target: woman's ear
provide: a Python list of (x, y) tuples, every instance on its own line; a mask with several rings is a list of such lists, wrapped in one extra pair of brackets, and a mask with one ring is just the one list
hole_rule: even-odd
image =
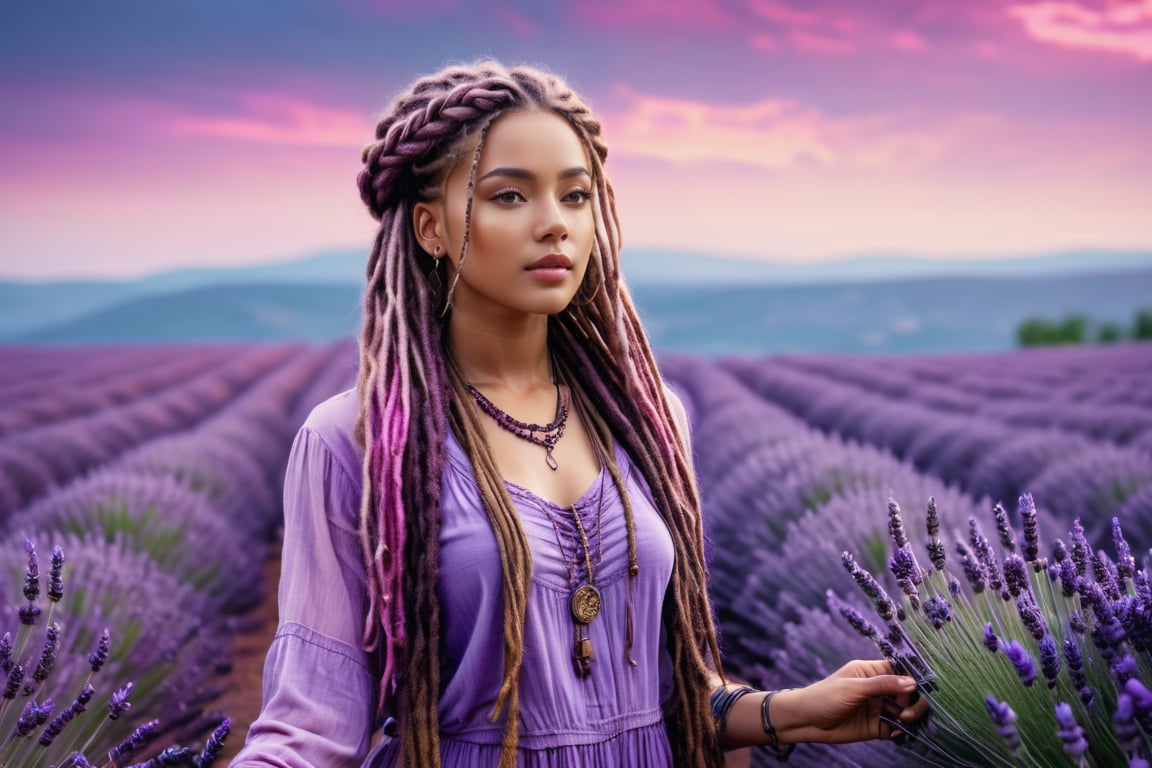
[(413, 208), (413, 230), (418, 242), (425, 251), (437, 258), (446, 251), (446, 245), (442, 242), (443, 230), (441, 223), (442, 207), (434, 203), (418, 202)]

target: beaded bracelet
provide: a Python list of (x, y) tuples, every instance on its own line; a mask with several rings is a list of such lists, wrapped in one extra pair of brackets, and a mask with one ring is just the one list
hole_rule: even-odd
[(746, 686), (740, 686), (730, 689), (726, 685), (714, 690), (710, 696), (711, 709), (716, 728), (717, 737), (721, 735), (725, 729), (726, 719), (731, 708), (739, 698), (750, 693), (755, 693), (756, 689)]
[(761, 708), (761, 718), (763, 731), (769, 737), (770, 741), (765, 747), (771, 750), (776, 759), (782, 762), (786, 761), (797, 746), (793, 744), (782, 747), (779, 743), (779, 737), (770, 720), (769, 712), (770, 702), (774, 695), (784, 690), (793, 690), (789, 688), (769, 691), (762, 701)]

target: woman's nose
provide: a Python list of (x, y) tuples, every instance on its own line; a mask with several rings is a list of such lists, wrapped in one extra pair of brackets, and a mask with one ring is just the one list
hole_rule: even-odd
[(560, 203), (552, 200), (541, 201), (538, 223), (538, 239), (542, 240), (552, 236), (561, 241), (567, 239), (569, 232), (568, 224)]

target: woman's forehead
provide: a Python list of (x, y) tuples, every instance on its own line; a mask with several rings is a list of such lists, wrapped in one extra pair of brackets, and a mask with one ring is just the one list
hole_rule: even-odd
[(576, 167), (589, 168), (589, 163), (585, 145), (571, 124), (563, 117), (549, 110), (514, 111), (496, 119), (487, 132), (477, 168), (477, 178), (503, 167), (526, 170), (542, 176), (562, 173)]

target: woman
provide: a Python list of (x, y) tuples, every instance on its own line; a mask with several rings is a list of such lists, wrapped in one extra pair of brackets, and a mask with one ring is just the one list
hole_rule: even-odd
[[(380, 121), (359, 180), (362, 196), (380, 225), (369, 264), (358, 388), (319, 405), (297, 437), (286, 479), (280, 626), (266, 662), (264, 708), (234, 766), (710, 766), (723, 764), (723, 749), (768, 744), (780, 754), (797, 741), (841, 742), (896, 735), (888, 722), (916, 720), (925, 705), (908, 705), (916, 685), (881, 662), (856, 662), (806, 688), (769, 694), (725, 683), (707, 594), (701, 523), (682, 406), (664, 386), (619, 271), (619, 232), (598, 121), (564, 82), (540, 71), (485, 62), (420, 78)], [(387, 717), (386, 735), (368, 755), (375, 731)]]

